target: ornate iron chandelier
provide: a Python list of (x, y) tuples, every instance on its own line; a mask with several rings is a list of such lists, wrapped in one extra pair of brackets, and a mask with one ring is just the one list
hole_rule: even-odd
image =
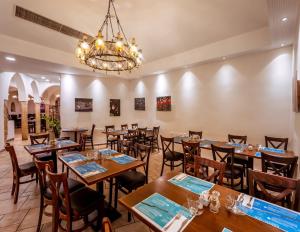
[(113, 0), (109, 0), (108, 10), (104, 21), (98, 32), (98, 35), (94, 37), (90, 37), (84, 36), (83, 40), (80, 40), (76, 49), (76, 56), (80, 61), (80, 62), (89, 66), (94, 70), (111, 71), (116, 71), (120, 73), (122, 71), (129, 71), (140, 66), (143, 58), (142, 54), (142, 50), (138, 48), (134, 38), (133, 37), (129, 43), (120, 23), (120, 21), (115, 8)]

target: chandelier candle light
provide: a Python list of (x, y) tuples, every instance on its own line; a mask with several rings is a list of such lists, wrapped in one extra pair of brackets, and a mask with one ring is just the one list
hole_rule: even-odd
[(120, 23), (120, 21), (115, 8), (113, 0), (109, 0), (108, 10), (103, 23), (99, 31), (97, 36), (93, 37), (84, 36), (83, 40), (80, 40), (76, 49), (76, 56), (80, 61), (82, 63), (87, 65), (95, 70), (110, 71), (115, 71), (119, 73), (122, 71), (130, 71), (140, 66), (143, 58), (141, 49), (139, 49), (134, 38), (132, 38), (129, 43)]

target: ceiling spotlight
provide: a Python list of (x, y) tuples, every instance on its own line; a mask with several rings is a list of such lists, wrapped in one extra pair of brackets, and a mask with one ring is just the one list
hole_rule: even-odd
[(281, 43), (281, 47), (284, 47), (286, 45), (283, 43)]
[(50, 80), (48, 79), (44, 80), (47, 82), (50, 82)]
[(288, 20), (288, 18), (286, 17), (284, 17), (280, 20), (283, 22), (289, 21)]
[(41, 79), (45, 80), (46, 79), (43, 75), (41, 78)]
[(18, 98), (17, 95), (13, 95), (12, 97), (13, 99), (17, 99)]
[(14, 62), (15, 61), (17, 60), (13, 57), (8, 57), (10, 56), (4, 58), (6, 59), (6, 60)]

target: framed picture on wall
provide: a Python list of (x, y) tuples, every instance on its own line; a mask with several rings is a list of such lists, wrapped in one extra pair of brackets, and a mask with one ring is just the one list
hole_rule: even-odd
[(120, 116), (120, 99), (110, 99), (110, 116)]
[(145, 111), (145, 98), (135, 98), (135, 106), (134, 104), (135, 110), (144, 111)]
[(162, 97), (157, 97), (157, 111), (171, 111), (171, 96), (164, 96)]
[(93, 110), (93, 99), (85, 98), (75, 98), (75, 112), (92, 112)]

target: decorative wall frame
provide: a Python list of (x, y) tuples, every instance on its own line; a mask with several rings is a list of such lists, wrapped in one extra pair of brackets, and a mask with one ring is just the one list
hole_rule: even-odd
[(161, 97), (157, 97), (157, 111), (171, 111), (171, 96), (163, 96)]
[(120, 109), (121, 105), (120, 107), (120, 99), (110, 99), (110, 116), (120, 116), (120, 111), (121, 113)]
[(92, 112), (93, 110), (93, 99), (87, 98), (75, 98), (75, 112)]
[(140, 111), (145, 111), (145, 98), (135, 98), (134, 105), (135, 110)]

